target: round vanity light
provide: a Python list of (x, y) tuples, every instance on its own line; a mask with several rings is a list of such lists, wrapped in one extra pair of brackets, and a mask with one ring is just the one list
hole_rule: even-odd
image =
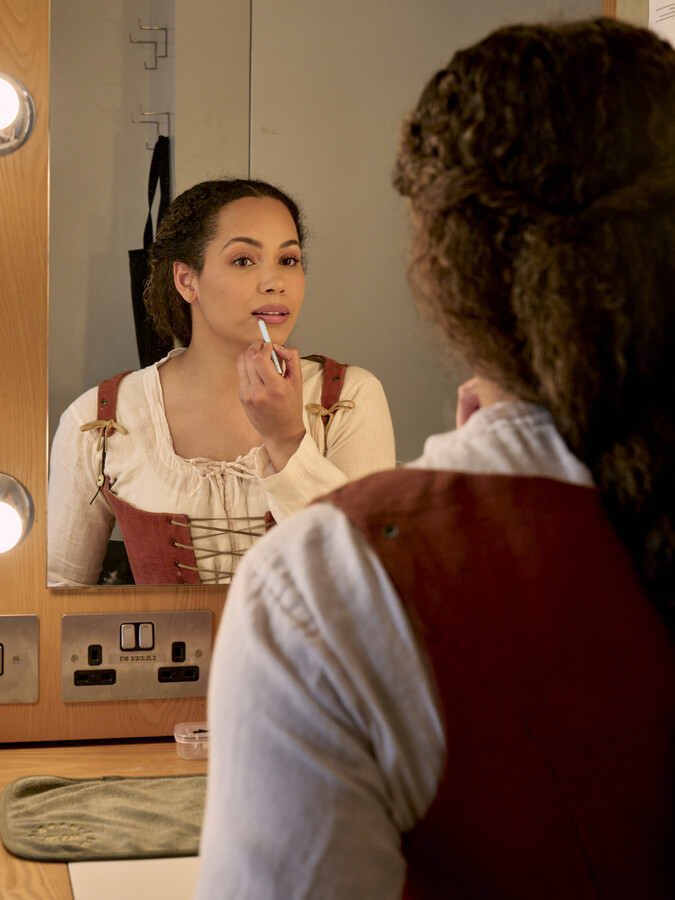
[(34, 509), (32, 499), (30, 494), (23, 484), (13, 477), (4, 473), (0, 473), (0, 554), (8, 551), (22, 541), (27, 535), (32, 527), (34, 516)]
[(16, 510), (8, 504), (4, 502), (0, 502), (0, 553), (3, 553), (15, 546), (20, 541), (22, 530), (22, 524), (20, 516)]
[(14, 86), (4, 78), (0, 78), (0, 130), (4, 129), (13, 124), (19, 112), (19, 96)]
[(22, 83), (6, 73), (0, 72), (0, 156), (13, 152), (25, 143), (32, 131), (35, 120), (35, 108), (33, 100), (30, 94)]

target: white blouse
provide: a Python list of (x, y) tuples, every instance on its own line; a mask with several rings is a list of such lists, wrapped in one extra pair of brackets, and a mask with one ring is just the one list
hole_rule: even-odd
[[(119, 498), (145, 511), (188, 514), (202, 582), (229, 583), (239, 555), (263, 532), (262, 517), (268, 509), (279, 522), (320, 495), (371, 472), (392, 467), (395, 463), (393, 427), (381, 383), (366, 370), (353, 366), (347, 367), (341, 398), (355, 405), (338, 409), (326, 435), (318, 414), (307, 410), (308, 405), (320, 403), (324, 367), (316, 361), (302, 359), (305, 437), (283, 470), (275, 474), (264, 445), (229, 463), (202, 458), (185, 459), (175, 454), (165, 412), (158, 369), (165, 360), (125, 376), (118, 391), (116, 420), (128, 433), (116, 431), (109, 437), (105, 468)], [(96, 584), (115, 519), (105, 499), (97, 495), (101, 457), (98, 430), (81, 431), (81, 426), (97, 419), (97, 388), (90, 389), (69, 406), (61, 418), (51, 451), (48, 505), (48, 586), (71, 587)], [(237, 529), (248, 530), (249, 523), (254, 534), (236, 534)]]

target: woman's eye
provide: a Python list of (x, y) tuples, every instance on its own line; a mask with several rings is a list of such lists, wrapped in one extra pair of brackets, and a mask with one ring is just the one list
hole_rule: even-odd
[(287, 257), (281, 258), (281, 265), (283, 266), (290, 267), (295, 266), (300, 264), (300, 260), (297, 257), (291, 256)]
[(239, 257), (232, 261), (235, 266), (243, 267), (247, 267), (254, 264), (250, 257)]

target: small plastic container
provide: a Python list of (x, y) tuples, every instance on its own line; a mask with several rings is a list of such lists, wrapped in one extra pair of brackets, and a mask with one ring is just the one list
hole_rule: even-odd
[(189, 760), (208, 758), (209, 746), (209, 737), (208, 726), (206, 722), (177, 723), (174, 732), (178, 754), (181, 758)]

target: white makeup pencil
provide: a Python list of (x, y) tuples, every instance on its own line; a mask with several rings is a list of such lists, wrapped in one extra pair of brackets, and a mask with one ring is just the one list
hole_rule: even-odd
[[(271, 339), (267, 328), (265, 323), (263, 319), (258, 319), (258, 323), (263, 339), (267, 343), (271, 343)], [(279, 374), (283, 374), (278, 358), (274, 350), (272, 350), (271, 357), (276, 368)]]

